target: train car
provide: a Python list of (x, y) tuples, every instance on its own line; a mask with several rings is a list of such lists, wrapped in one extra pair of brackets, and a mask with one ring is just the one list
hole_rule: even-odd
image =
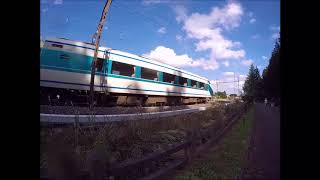
[[(128, 105), (132, 104), (139, 105), (161, 105), (186, 104), (204, 102), (213, 95), (212, 87), (208, 79), (158, 61), (128, 53), (103, 47), (99, 47), (96, 73), (94, 85), (96, 103), (103, 105), (117, 104), (118, 105)], [(40, 61), (40, 87), (41, 103), (45, 104), (54, 102), (54, 100), (65, 103), (86, 102), (85, 98), (89, 93), (90, 86), (91, 68), (95, 48), (93, 44), (60, 38), (51, 38), (46, 40), (41, 44)]]

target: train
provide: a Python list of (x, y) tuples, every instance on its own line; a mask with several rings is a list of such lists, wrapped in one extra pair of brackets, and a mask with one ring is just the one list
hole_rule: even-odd
[[(94, 102), (96, 106), (131, 105), (143, 105), (147, 106), (160, 105), (174, 105), (203, 103), (209, 100), (213, 94), (213, 88), (208, 79), (192, 73), (156, 60), (122, 51), (104, 47), (99, 47), (98, 51), (96, 67), (96, 73), (94, 81)], [(48, 105), (56, 104), (61, 105), (84, 105), (88, 104), (88, 98), (90, 87), (91, 69), (95, 48), (93, 44), (80, 41), (76, 41), (64, 38), (49, 38), (40, 42), (40, 100), (41, 104)]]

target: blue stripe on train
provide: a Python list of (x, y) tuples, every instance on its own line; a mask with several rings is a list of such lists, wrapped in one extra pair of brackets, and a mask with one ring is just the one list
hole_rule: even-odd
[[(169, 83), (156, 81), (144, 79), (137, 78), (125, 76), (119, 75), (109, 74), (106, 76), (110, 77), (122, 79), (127, 79), (132, 80), (145, 82), (149, 82), (154, 83), (167, 85), (171, 86), (175, 86), (180, 87), (194, 89), (205, 91), (207, 91), (208, 90), (194, 88), (190, 87), (180, 86), (182, 85), (177, 85)], [(59, 67), (52, 67), (42, 66), (40, 67), (44, 69), (55, 70), (64, 71), (68, 72), (72, 72), (86, 74), (91, 74), (91, 72), (89, 71), (77, 70), (71, 69), (67, 69)], [(105, 76), (105, 74), (97, 72), (96, 74), (101, 76)]]
[[(40, 58), (40, 64), (42, 65), (60, 67), (64, 68), (77, 69), (83, 71), (90, 71), (93, 58), (89, 56), (85, 56), (80, 54), (72, 53), (68, 52), (58, 51), (46, 49), (42, 49), (41, 55)], [(61, 56), (65, 57), (69, 57), (69, 59), (61, 59)]]

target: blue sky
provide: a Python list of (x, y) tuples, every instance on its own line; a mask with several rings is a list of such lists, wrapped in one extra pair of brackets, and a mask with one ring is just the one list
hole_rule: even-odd
[[(268, 63), (274, 43), (280, 29), (280, 2), (276, 0), (262, 1), (241, 1), (177, 0), (173, 1), (163, 0), (114, 0), (109, 10), (100, 45), (105, 46), (139, 55), (150, 57), (208, 78), (215, 86), (218, 81), (218, 91), (225, 90), (229, 93), (238, 93), (238, 84), (232, 83), (219, 83), (233, 81), (235, 77), (240, 79), (240, 89), (247, 74), (250, 63), (255, 65), (262, 71)], [(105, 0), (41, 0), (40, 18), (40, 30), (42, 40), (51, 37), (62, 37), (75, 40), (90, 42), (92, 35), (96, 30), (104, 5)]]

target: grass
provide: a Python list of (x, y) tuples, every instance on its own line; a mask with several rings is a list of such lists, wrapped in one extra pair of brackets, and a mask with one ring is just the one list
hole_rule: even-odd
[[(245, 156), (248, 148), (249, 142), (249, 134), (252, 126), (253, 112), (253, 108), (251, 108), (245, 116), (239, 121), (235, 125), (232, 130), (217, 147), (211, 149), (203, 159), (195, 160), (191, 166), (185, 170), (184, 170), (175, 177), (176, 180), (192, 180), (215, 179), (234, 179), (240, 174), (241, 170), (245, 165), (246, 161)], [(244, 124), (243, 122), (243, 118), (245, 118)]]
[(59, 160), (64, 161), (62, 157), (70, 156), (71, 153), (76, 155), (75, 159), (80, 160), (81, 167), (86, 168), (88, 164), (88, 154), (93, 151), (98, 151), (105, 161), (104, 164), (108, 166), (117, 163), (130, 159), (137, 159), (143, 157), (147, 154), (154, 152), (157, 152), (164, 149), (170, 145), (182, 142), (185, 138), (187, 131), (194, 131), (199, 132), (200, 129), (203, 129), (213, 124), (215, 127), (220, 128), (225, 122), (226, 117), (239, 108), (239, 104), (232, 104), (229, 106), (218, 105), (205, 111), (181, 116), (171, 117), (164, 119), (153, 119), (155, 120), (144, 119), (137, 121), (110, 123), (107, 124), (97, 132), (93, 131), (81, 132), (81, 128), (78, 136), (76, 134), (73, 128), (65, 129), (61, 132), (57, 133), (48, 132), (45, 130), (40, 130), (41, 141), (40, 154), (40, 167), (48, 167), (50, 158), (51, 157), (61, 157)]

